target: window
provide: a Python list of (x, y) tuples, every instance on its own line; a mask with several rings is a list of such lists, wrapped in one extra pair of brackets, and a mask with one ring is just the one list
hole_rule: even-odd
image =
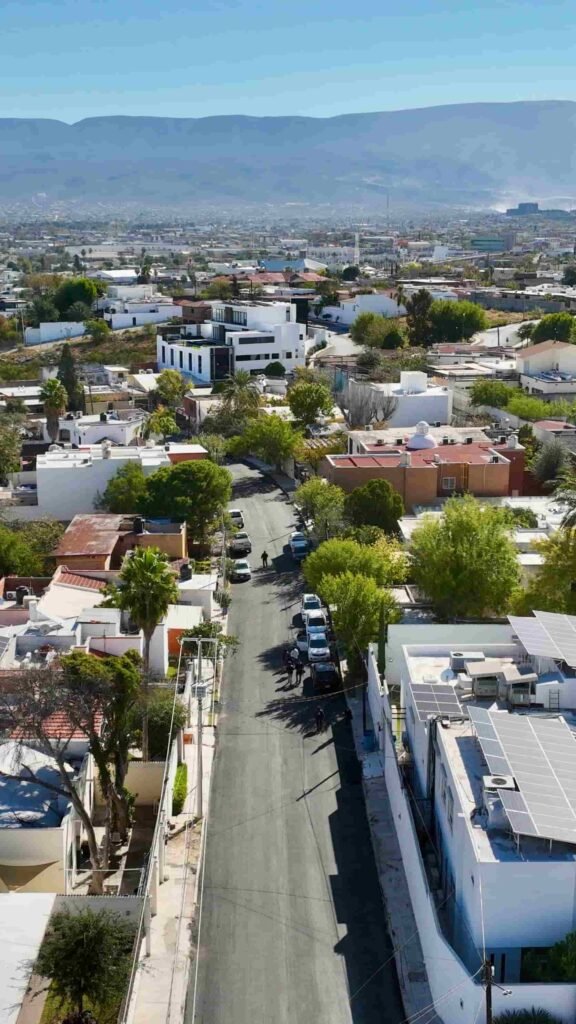
[(161, 354), (162, 362), (164, 363), (166, 360), (166, 350), (164, 345), (163, 344), (161, 350)]
[(447, 775), (445, 767), (441, 763), (440, 768), (440, 791), (442, 803), (446, 806), (447, 790)]
[(174, 351), (171, 347), (170, 356), (170, 362), (171, 366), (174, 366)]
[(291, 351), (286, 351), (284, 354), (284, 358), (288, 359), (292, 359), (293, 357), (293, 355)]
[(251, 336), (246, 338), (241, 338), (237, 340), (237, 345), (253, 345), (270, 344), (274, 344), (274, 336)]
[(200, 355), (198, 355), (198, 374), (201, 374), (202, 372), (202, 356)]
[(453, 829), (454, 801), (453, 795), (449, 786), (447, 786), (446, 793), (446, 810), (448, 822), (452, 832)]
[(179, 368), (182, 369), (183, 367), (183, 353), (181, 349), (179, 352)]
[(271, 358), (275, 360), (278, 360), (280, 357), (280, 353), (274, 353), (273, 351)]
[(286, 321), (288, 321), (289, 322), (291, 318), (291, 309), (289, 305), (286, 309)]
[(443, 477), (441, 481), (441, 485), (443, 490), (447, 491), (451, 491), (455, 489), (456, 485), (456, 477)]
[(190, 352), (188, 355), (188, 368), (189, 372), (192, 372), (193, 367), (192, 360), (192, 355)]

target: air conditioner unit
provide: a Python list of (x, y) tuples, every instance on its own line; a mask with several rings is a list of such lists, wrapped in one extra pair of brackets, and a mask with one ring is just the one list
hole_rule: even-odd
[(516, 788), (515, 780), (513, 776), (500, 775), (490, 775), (483, 777), (483, 791), (511, 790), (515, 792)]
[(481, 662), (485, 660), (485, 656), (483, 652), (473, 651), (458, 651), (454, 650), (450, 652), (450, 667), (453, 672), (457, 673), (465, 671), (466, 662)]

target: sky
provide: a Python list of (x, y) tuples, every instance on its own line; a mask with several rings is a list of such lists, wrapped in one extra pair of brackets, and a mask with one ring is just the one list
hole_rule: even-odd
[(0, 116), (53, 118), (73, 123), (89, 116), (126, 115), (197, 117), (219, 114), (332, 116), (342, 113), (421, 107), (462, 102), (576, 98), (576, 34), (570, 0), (486, 0), (481, 4), (468, 0), (360, 0), (203, 0), (39, 0), (3, 0), (0, 27)]

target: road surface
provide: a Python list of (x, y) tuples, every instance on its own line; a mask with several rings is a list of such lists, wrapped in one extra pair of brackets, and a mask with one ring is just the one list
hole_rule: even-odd
[[(315, 736), (314, 713), (316, 705), (305, 674), (304, 689), (288, 689), (280, 658), (298, 609), (302, 580), (285, 549), (293, 524), (292, 508), (279, 490), (255, 470), (235, 465), (234, 506), (244, 509), (246, 526), (253, 540), (253, 580), (234, 585), (229, 630), (241, 639), (240, 649), (226, 665), (208, 824), (197, 973), (193, 963), (186, 1014), (186, 1024), (395, 1024), (403, 1017), (365, 813), (357, 763), (341, 697), (325, 699), (326, 732)], [(260, 555), (265, 546), (272, 560), (267, 571), (260, 569)]]

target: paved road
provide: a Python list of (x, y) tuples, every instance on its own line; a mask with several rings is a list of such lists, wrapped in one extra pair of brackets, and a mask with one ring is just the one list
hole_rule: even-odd
[[(241, 638), (241, 646), (226, 668), (209, 818), (196, 999), (193, 968), (186, 1016), (187, 1024), (330, 1024), (395, 1024), (403, 1019), (393, 964), (382, 965), (391, 957), (356, 761), (340, 697), (327, 700), (327, 731), (320, 737), (313, 734), (315, 700), (302, 701), (302, 690), (287, 690), (280, 657), (298, 607), (301, 579), (284, 550), (292, 525), (292, 509), (281, 493), (254, 470), (234, 466), (235, 486), (234, 503), (245, 510), (246, 525), (255, 545), (251, 563), (256, 567), (264, 545), (272, 558), (269, 570), (257, 569), (251, 582), (235, 585), (229, 629)], [(310, 684), (304, 680), (304, 695), (310, 697)]]

